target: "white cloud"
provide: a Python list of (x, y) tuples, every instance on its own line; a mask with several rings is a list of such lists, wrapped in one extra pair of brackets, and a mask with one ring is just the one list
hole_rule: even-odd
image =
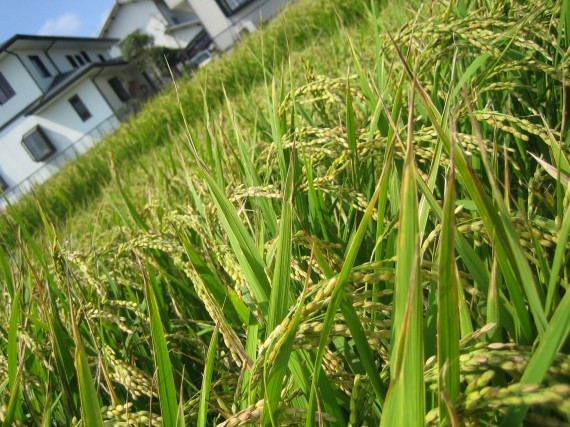
[(66, 13), (55, 19), (48, 19), (42, 26), (39, 30), (37, 34), (44, 35), (74, 35), (81, 26), (81, 21), (77, 15), (72, 13)]

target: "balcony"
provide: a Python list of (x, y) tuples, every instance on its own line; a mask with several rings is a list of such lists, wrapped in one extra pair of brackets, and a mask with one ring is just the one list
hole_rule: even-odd
[(165, 0), (165, 2), (169, 8), (170, 9), (176, 11), (187, 12), (192, 13), (194, 12), (188, 0)]

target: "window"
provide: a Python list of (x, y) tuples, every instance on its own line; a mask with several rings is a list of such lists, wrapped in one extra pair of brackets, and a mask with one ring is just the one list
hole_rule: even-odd
[(89, 63), (92, 62), (86, 51), (82, 51), (80, 52), (82, 56), (85, 60), (85, 61)]
[(98, 54), (98, 57), (101, 62), (105, 62), (106, 61), (104, 56), (102, 54)]
[(4, 104), (8, 100), (15, 95), (15, 93), (13, 89), (8, 82), (2, 73), (0, 71), (0, 105)]
[(37, 162), (43, 161), (45, 159), (55, 152), (55, 148), (49, 140), (40, 125), (33, 130), (27, 134), (23, 138), (22, 143), (32, 158)]
[(34, 55), (30, 55), (32, 56), (29, 56), (30, 61), (32, 62), (42, 77), (50, 77), (51, 75), (50, 73), (39, 56)]
[(78, 63), (82, 66), (85, 65), (85, 62), (81, 55), (75, 55), (75, 58)]
[(77, 95), (74, 95), (73, 97), (69, 99), (69, 101), (72, 106), (82, 120), (82, 121), (86, 121), (87, 120), (92, 116), (91, 114), (82, 101)]
[(110, 78), (109, 83), (111, 87), (119, 99), (123, 102), (124, 102), (128, 101), (130, 97), (128, 93), (127, 93), (119, 79), (115, 77), (111, 79)]
[(239, 10), (252, 1), (253, 0), (216, 0), (218, 4), (223, 11), (226, 16), (230, 16)]
[(68, 61), (73, 68), (77, 68), (78, 66), (78, 65), (74, 58), (70, 55), (66, 55), (66, 57)]
[(6, 181), (4, 180), (2, 176), (0, 176), (0, 190), (6, 190), (8, 187), (8, 185)]

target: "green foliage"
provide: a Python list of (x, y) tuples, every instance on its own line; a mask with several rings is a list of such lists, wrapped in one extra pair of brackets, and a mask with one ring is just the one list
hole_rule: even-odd
[(152, 36), (144, 33), (134, 32), (125, 37), (121, 46), (121, 52), (124, 59), (129, 62), (134, 62), (143, 72), (144, 70), (145, 60), (149, 50), (152, 48), (154, 40)]
[(10, 209), (4, 220), (0, 281), (6, 300), (0, 301), (1, 367), (8, 377), (0, 391), (2, 421), (61, 425), (97, 423), (131, 425), (332, 425), (565, 425), (570, 413), (568, 336), (570, 332), (568, 147), (566, 93), (568, 85), (567, 14), (555, 0), (537, 4), (512, 1), (430, 2), (415, 15), (397, 22), (412, 6), (406, 1), (393, 6), (365, 0), (345, 1), (306, 0), (295, 3), (280, 20), (257, 33), (234, 51), (158, 96), (118, 132), (37, 191), (39, 207), (27, 199)]
[(144, 33), (134, 32), (126, 36), (121, 46), (121, 52), (123, 57), (126, 61), (134, 63), (139, 70), (154, 73), (156, 69), (161, 76), (169, 76), (168, 63), (172, 66), (178, 62), (178, 50), (169, 48), (162, 46), (155, 46), (153, 36)]

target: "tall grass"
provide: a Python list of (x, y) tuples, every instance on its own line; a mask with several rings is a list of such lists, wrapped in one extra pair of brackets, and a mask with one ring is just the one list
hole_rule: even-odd
[(392, 6), (370, 2), (298, 2), (285, 16), (193, 82), (180, 82), (175, 89), (151, 103), (117, 138), (161, 136), (131, 159), (117, 157), (103, 194), (55, 232), (49, 223), (54, 210), (40, 198), (39, 222), (14, 210), (7, 229), (13, 245), (0, 254), (0, 275), (6, 296), (2, 309), (3, 422), (40, 424), (205, 425), (232, 426), (248, 425), (566, 425), (570, 416), (568, 253), (570, 234), (567, 81), (569, 53), (566, 2), (547, 1), (540, 4), (495, 0), (423, 4), (399, 30), (394, 24), (408, 3)]

